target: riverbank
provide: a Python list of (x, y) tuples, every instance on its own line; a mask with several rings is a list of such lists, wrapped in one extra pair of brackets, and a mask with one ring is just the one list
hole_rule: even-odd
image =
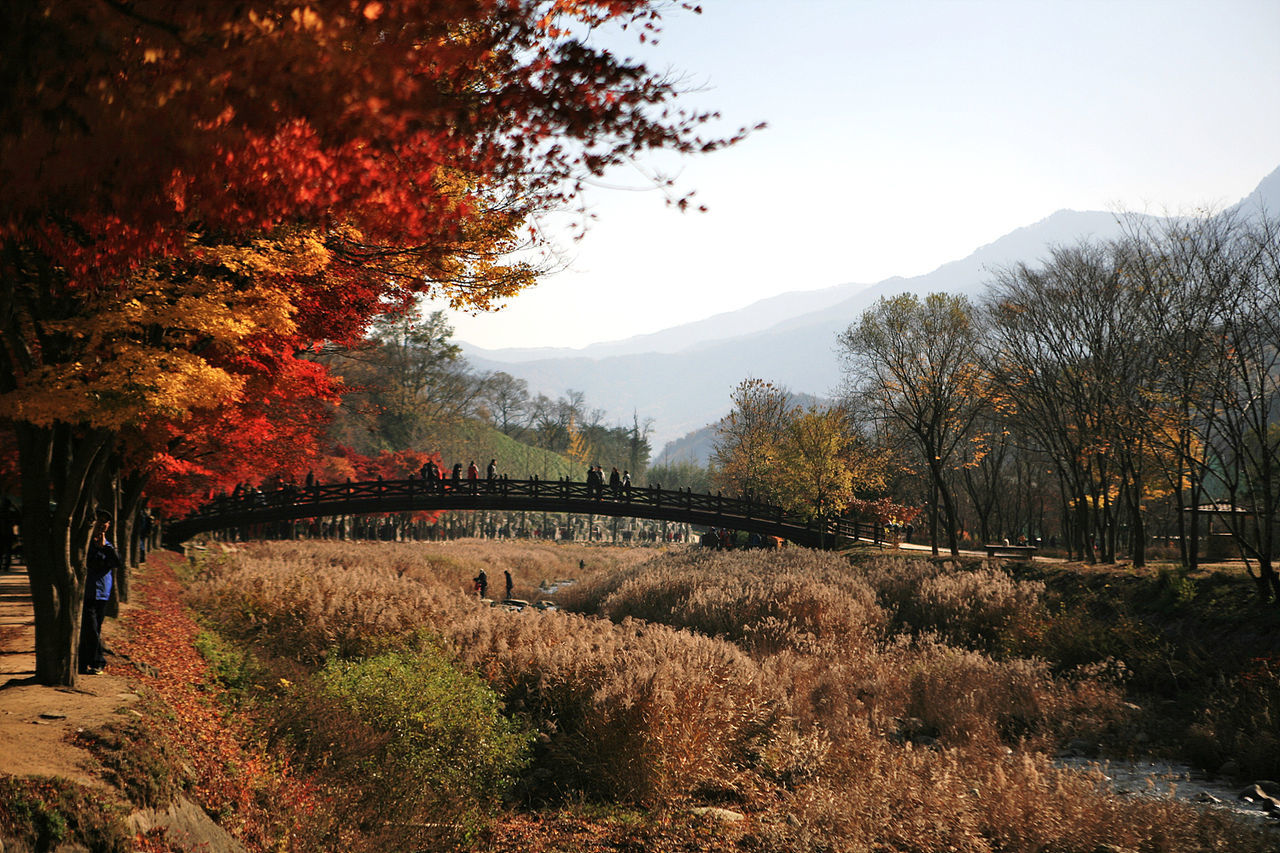
[[(214, 850), (372, 850), (390, 843), (353, 805), (357, 789), (365, 807), (417, 808), (382, 794), (369, 773), (326, 775), (336, 760), (357, 762), (385, 736), (376, 720), (335, 704), (329, 680), (445, 648), (462, 673), (482, 674), (504, 713), (533, 727), (532, 751), (516, 785), (503, 800), (480, 800), (483, 828), (465, 842), (473, 849), (535, 853), (556, 850), (817, 851), (857, 838), (880, 838), (882, 849), (941, 850), (995, 843), (1012, 852), (1093, 839), (1117, 849), (1270, 851), (1277, 845), (1273, 823), (1181, 796), (1195, 779), (1179, 779), (1179, 802), (1159, 798), (1165, 769), (1113, 763), (1098, 773), (1059, 770), (1048, 757), (1065, 744), (1093, 754), (1154, 730), (1142, 707), (1121, 705), (1109, 671), (1071, 665), (1058, 675), (1018, 655), (1034, 647), (1082, 654), (1080, 638), (1094, 635), (1100, 651), (1142, 651), (1147, 634), (1131, 630), (1098, 639), (1093, 630), (1117, 620), (1071, 621), (1054, 612), (1067, 580), (1022, 580), (975, 565), (875, 559), (869, 568), (810, 551), (781, 554), (616, 553), (597, 547), (521, 549), (466, 542), (432, 545), (275, 543), (189, 565), (176, 554), (159, 554), (138, 577), (136, 602), (110, 623), (108, 671), (89, 693), (122, 679), (120, 712), (97, 728), (117, 732), (115, 754), (69, 714), (60, 748), (81, 751), (70, 767), (94, 804), (116, 799), (125, 834), (117, 850), (151, 849), (166, 832), (128, 819), (141, 790), (158, 801), (176, 792), (231, 831)], [(481, 566), (494, 578), (511, 568), (530, 600), (561, 579), (561, 611), (481, 607), (467, 591)], [(0, 690), (0, 712), (23, 690), (59, 693), (27, 684), (16, 653), (9, 685)], [(24, 627), (15, 610), (0, 609), (0, 634), (8, 651)], [(1123, 623), (1136, 604), (1103, 583), (1099, 592)], [(206, 631), (198, 631), (183, 603), (194, 601), (205, 611)], [(290, 732), (330, 732), (333, 742), (299, 741)], [(953, 637), (914, 635), (926, 623), (950, 628)], [(1075, 599), (1079, 614), (1102, 606), (1088, 596)], [(373, 680), (370, 695), (385, 703), (390, 694)], [(22, 591), (0, 583), (2, 604)], [(1179, 659), (1166, 653), (1140, 665)], [(127, 768), (120, 756), (147, 758)]]

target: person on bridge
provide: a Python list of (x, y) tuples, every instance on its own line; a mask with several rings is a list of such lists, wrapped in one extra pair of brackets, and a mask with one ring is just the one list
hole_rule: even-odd
[(453, 481), (453, 488), (455, 489), (459, 488), (462, 477), (462, 465), (460, 462), (453, 465), (451, 478)]
[(611, 494), (615, 499), (620, 496), (622, 485), (622, 479), (618, 470), (615, 465), (611, 471), (609, 478), (609, 483)]
[(622, 487), (625, 492), (629, 493), (632, 485), (630, 472), (624, 469), (622, 476)]
[(497, 479), (496, 459), (491, 458), (486, 470), (486, 480), (492, 481)]

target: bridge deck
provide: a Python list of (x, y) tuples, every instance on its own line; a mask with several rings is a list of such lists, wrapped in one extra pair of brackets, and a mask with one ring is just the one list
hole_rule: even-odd
[(856, 540), (881, 541), (879, 527), (846, 519), (805, 519), (774, 505), (689, 491), (642, 487), (619, 490), (594, 488), (583, 482), (503, 479), (429, 482), (425, 480), (371, 481), (291, 487), (265, 492), (247, 492), (238, 496), (218, 498), (168, 526), (168, 538), (176, 542), (209, 531), (304, 518), (425, 511), (481, 510), (546, 512), (631, 517), (683, 522), (776, 536), (806, 546), (828, 548)]

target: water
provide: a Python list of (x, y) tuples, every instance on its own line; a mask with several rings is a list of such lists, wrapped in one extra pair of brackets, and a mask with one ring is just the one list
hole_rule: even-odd
[(1258, 805), (1239, 799), (1239, 793), (1247, 788), (1248, 784), (1230, 784), (1224, 780), (1211, 778), (1187, 766), (1170, 762), (1150, 761), (1094, 760), (1083, 758), (1060, 758), (1055, 763), (1063, 767), (1100, 773), (1116, 793), (1126, 795), (1172, 798), (1196, 805), (1224, 809), (1247, 819), (1266, 822), (1280, 827), (1280, 821), (1273, 818)]

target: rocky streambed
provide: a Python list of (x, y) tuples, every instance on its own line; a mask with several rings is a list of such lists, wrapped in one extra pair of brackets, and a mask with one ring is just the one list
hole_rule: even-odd
[(1185, 765), (1160, 761), (1097, 760), (1080, 757), (1060, 757), (1054, 762), (1060, 766), (1075, 769), (1098, 776), (1099, 780), (1120, 795), (1172, 798), (1198, 805), (1224, 809), (1251, 820), (1265, 821), (1280, 829), (1280, 784), (1274, 781), (1261, 781), (1245, 785), (1235, 785), (1224, 779), (1209, 777)]

